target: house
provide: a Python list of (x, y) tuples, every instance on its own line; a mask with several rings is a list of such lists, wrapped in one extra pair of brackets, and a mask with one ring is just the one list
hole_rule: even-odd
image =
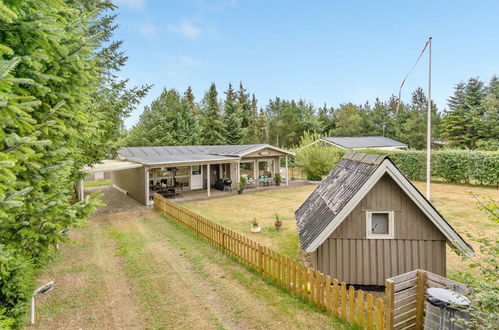
[(321, 142), (338, 148), (350, 150), (374, 149), (389, 150), (398, 150), (408, 148), (407, 144), (382, 136), (363, 136), (359, 137), (325, 137), (318, 140), (308, 146)]
[(385, 279), (416, 269), (423, 269), (444, 276), (446, 272), (446, 243), (461, 253), (469, 255), (473, 254), (473, 249), (451, 226), (425, 197), (416, 189), (387, 156), (348, 152), (301, 206), (295, 214), (302, 249), (311, 254), (311, 260), (314, 267), (322, 272), (349, 284), (366, 285), (384, 285)]
[[(120, 149), (115, 159), (105, 161), (92, 167), (83, 168), (83, 171), (89, 174), (111, 172), (111, 178), (114, 187), (146, 205), (152, 202), (153, 195), (156, 190), (172, 187), (181, 187), (182, 191), (201, 190), (205, 189), (208, 197), (210, 196), (212, 187), (223, 188), (225, 184), (236, 190), (240, 177), (244, 177), (256, 184), (262, 180), (269, 184), (276, 173), (280, 173), (280, 159), (285, 157), (285, 165), (284, 176), (287, 185), (287, 171), (288, 157), (295, 153), (266, 144), (252, 144), (247, 145), (184, 146), (136, 147), (125, 147)], [(78, 196), (83, 197), (83, 185), (80, 181)]]

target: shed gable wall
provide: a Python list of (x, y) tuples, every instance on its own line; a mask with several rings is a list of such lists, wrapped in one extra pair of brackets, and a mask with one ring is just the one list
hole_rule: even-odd
[(366, 195), (361, 201), (331, 235), (330, 238), (354, 239), (366, 239), (366, 211), (394, 211), (395, 235), (395, 239), (447, 240), (440, 231), (388, 174), (385, 174)]

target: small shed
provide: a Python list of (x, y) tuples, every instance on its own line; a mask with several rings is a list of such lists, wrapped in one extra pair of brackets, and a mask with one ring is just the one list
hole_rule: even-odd
[(435, 208), (400, 171), (387, 156), (348, 152), (295, 213), (301, 246), (303, 250), (310, 253), (313, 266), (325, 274), (349, 284), (366, 285), (384, 285), (385, 279), (417, 269), (423, 269), (444, 276), (446, 272), (446, 243), (461, 253), (472, 255), (473, 249), (450, 225)]

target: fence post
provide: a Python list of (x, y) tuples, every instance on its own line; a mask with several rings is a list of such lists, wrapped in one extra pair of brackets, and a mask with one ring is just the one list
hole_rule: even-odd
[(225, 227), (221, 227), (221, 243), (222, 251), (226, 252), (225, 245)]
[(258, 244), (258, 268), (261, 273), (265, 272), (264, 271), (263, 266), (263, 249), (261, 244)]
[(386, 310), (385, 313), (385, 318), (386, 330), (390, 330), (394, 328), (394, 285), (393, 281), (387, 280), (385, 282)]
[(426, 276), (426, 272), (422, 270), (418, 270), (417, 275), (417, 283), (416, 306), (416, 329), (423, 329), (423, 323), (424, 325), (423, 318), (424, 310), (425, 292)]

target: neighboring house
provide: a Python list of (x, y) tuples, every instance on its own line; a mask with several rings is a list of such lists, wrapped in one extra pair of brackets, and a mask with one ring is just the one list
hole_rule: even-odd
[(309, 145), (309, 146), (319, 142), (325, 143), (342, 149), (355, 150), (370, 149), (393, 150), (404, 149), (408, 147), (407, 144), (382, 136), (363, 136), (361, 137), (325, 137), (318, 140)]
[(368, 285), (384, 285), (385, 279), (416, 269), (424, 269), (443, 276), (446, 274), (446, 243), (457, 250), (468, 255), (473, 254), (473, 249), (450, 225), (427, 199), (416, 189), (387, 156), (348, 152), (295, 213), (301, 246), (303, 250), (310, 253), (313, 266), (325, 274), (349, 284)]
[[(292, 152), (266, 144), (246, 145), (187, 146), (133, 147), (125, 147), (120, 149), (117, 157), (113, 160), (107, 160), (92, 167), (88, 167), (82, 170), (90, 174), (98, 172), (102, 173), (112, 172), (111, 178), (114, 186), (144, 204), (151, 203), (155, 187), (181, 185), (184, 191), (206, 189), (209, 197), (211, 188), (222, 180), (232, 180), (231, 188), (236, 189), (241, 176), (255, 180), (262, 177), (269, 179), (273, 178), (275, 174), (280, 172), (280, 157), (285, 157), (286, 161), (285, 177), (287, 185), (287, 161)], [(79, 195), (83, 196), (82, 186), (80, 182)]]

